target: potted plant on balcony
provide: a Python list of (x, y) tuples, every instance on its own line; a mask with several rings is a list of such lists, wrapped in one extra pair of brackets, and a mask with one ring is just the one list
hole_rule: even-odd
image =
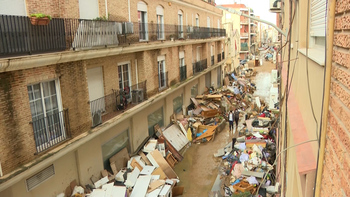
[(52, 20), (51, 16), (50, 15), (46, 15), (41, 13), (37, 13), (35, 14), (31, 14), (30, 16), (31, 24), (34, 25), (48, 25), (50, 21), (51, 20)]

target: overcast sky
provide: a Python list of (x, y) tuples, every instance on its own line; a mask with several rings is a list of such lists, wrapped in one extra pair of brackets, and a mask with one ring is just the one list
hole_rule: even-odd
[(217, 5), (224, 4), (232, 4), (235, 2), (244, 4), (248, 7), (249, 7), (253, 9), (256, 16), (260, 16), (262, 19), (267, 20), (275, 24), (276, 22), (276, 14), (269, 11), (269, 1), (271, 0), (215, 0), (215, 1)]

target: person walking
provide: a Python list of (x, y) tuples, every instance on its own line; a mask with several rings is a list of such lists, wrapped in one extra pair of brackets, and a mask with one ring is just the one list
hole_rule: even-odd
[(234, 110), (234, 118), (236, 125), (236, 132), (238, 129), (239, 115), (240, 113), (237, 108)]
[(231, 109), (228, 115), (229, 125), (229, 130), (230, 132), (233, 131), (233, 124), (234, 118), (234, 114)]

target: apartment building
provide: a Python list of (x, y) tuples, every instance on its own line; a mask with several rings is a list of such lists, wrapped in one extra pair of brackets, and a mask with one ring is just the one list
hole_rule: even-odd
[(280, 178), (282, 195), (289, 196), (350, 196), (349, 166), (349, 139), (350, 134), (349, 119), (350, 110), (348, 97), (350, 89), (349, 83), (350, 75), (348, 56), (349, 47), (347, 18), (350, 11), (346, 1), (320, 0), (322, 1), (283, 1), (281, 12), (278, 17), (280, 25), (286, 33), (290, 32), (291, 36), (283, 37), (281, 46), (286, 45), (282, 50), (279, 61), (282, 68), (282, 92), (286, 92), (282, 107), (282, 126), (280, 150), (287, 150), (281, 152), (280, 164), (281, 174)]
[[(222, 29), (222, 10), (215, 8), (213, 1), (191, 0), (121, 0), (117, 1), (99, 0), (59, 1), (15, 0), (0, 6), (0, 175), (0, 196), (55, 196), (63, 191), (74, 178), (81, 185), (91, 184), (90, 178), (99, 176), (101, 170), (108, 167), (108, 159), (123, 148), (127, 147), (129, 153), (134, 153), (147, 138), (154, 135), (153, 125), (167, 126), (170, 122), (170, 116), (174, 113), (184, 113), (190, 102), (190, 98), (205, 91), (206, 87), (220, 87), (222, 83), (222, 71), (225, 60), (225, 29)], [(33, 25), (29, 16), (34, 13), (43, 13), (54, 17), (47, 25)]]
[[(250, 54), (255, 54), (257, 47), (257, 34), (259, 29), (258, 28), (258, 22), (246, 17), (242, 16), (240, 16), (240, 58), (241, 60), (249, 58)], [(247, 7), (243, 4), (239, 4), (235, 3), (233, 4), (227, 4), (221, 5), (221, 6), (234, 9), (246, 15), (253, 16), (255, 16), (254, 13), (253, 9)]]
[(239, 66), (240, 38), (240, 16), (236, 14), (234, 14), (222, 8), (223, 12), (222, 24), (226, 31), (227, 38), (225, 42), (227, 46), (227, 50), (226, 71), (227, 72), (238, 67)]

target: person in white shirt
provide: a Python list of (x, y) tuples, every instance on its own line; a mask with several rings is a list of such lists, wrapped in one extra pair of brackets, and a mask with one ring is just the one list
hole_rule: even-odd
[(229, 125), (229, 131), (233, 131), (233, 127), (234, 115), (232, 111), (233, 110), (231, 110), (228, 115)]

